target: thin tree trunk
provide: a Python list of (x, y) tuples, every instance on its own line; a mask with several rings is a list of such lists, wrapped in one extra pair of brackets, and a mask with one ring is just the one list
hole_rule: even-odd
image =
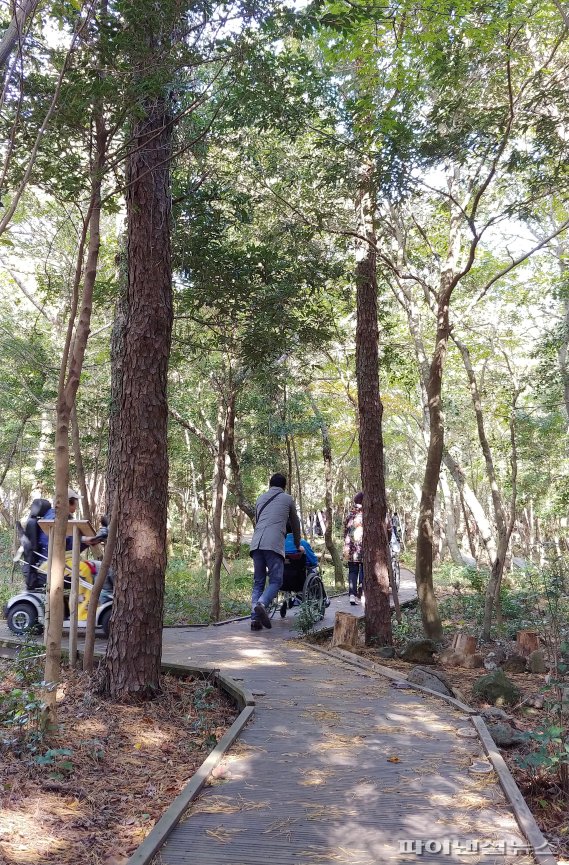
[[(118, 535), (116, 556), (117, 568), (114, 599), (113, 626), (107, 646), (105, 688), (114, 699), (125, 701), (150, 697), (160, 691), (160, 672), (164, 586), (167, 555), (166, 542), (168, 493), (167, 406), (167, 374), (173, 318), (172, 309), (170, 222), (171, 205), (169, 160), (171, 156), (172, 126), (168, 97), (158, 95), (140, 105), (140, 115), (135, 122), (127, 163), (128, 267), (128, 310), (125, 330), (119, 427)], [(156, 56), (149, 45), (148, 58)]]
[(206, 570), (206, 579), (208, 590), (211, 588), (211, 576), (213, 551), (212, 534), (210, 528), (210, 504), (207, 490), (206, 477), (206, 470), (204, 452), (202, 449), (200, 457), (202, 484), (202, 506), (205, 518), (203, 552), (204, 565)]
[[(496, 556), (496, 541), (490, 523), (482, 506), (476, 495), (466, 480), (464, 472), (446, 448), (443, 454), (443, 460), (458, 488), (463, 505), (467, 506), (471, 513), (483, 542), (491, 565)], [(465, 515), (468, 537), (473, 557), (476, 558), (476, 551), (473, 544), (466, 514)]]
[(424, 631), (428, 637), (438, 640), (442, 638), (442, 625), (438, 611), (433, 583), (433, 557), (435, 502), (443, 454), (444, 438), (444, 430), (441, 393), (444, 364), (450, 330), (448, 311), (452, 281), (452, 270), (444, 270), (437, 314), (437, 329), (434, 352), (430, 367), (427, 385), (427, 398), (429, 410), (429, 442), (419, 512), (415, 575)]
[(332, 478), (332, 453), (329, 432), (326, 422), (311, 393), (307, 392), (316, 419), (320, 427), (322, 439), (322, 452), (324, 464), (325, 486), (325, 525), (324, 538), (326, 548), (330, 554), (334, 569), (336, 589), (345, 589), (344, 571), (341, 556), (333, 537), (333, 501)]
[(444, 472), (441, 472), (440, 479), (444, 506), (446, 530), (445, 535), (448, 548), (453, 562), (458, 565), (463, 565), (464, 563), (458, 544), (456, 534), (456, 528), (454, 516), (454, 508), (449, 485)]
[(83, 671), (92, 672), (94, 664), (94, 652), (97, 608), (101, 592), (105, 583), (114, 555), (117, 532), (117, 512), (115, 507), (111, 519), (102, 562), (91, 592), (85, 631), (85, 639), (83, 661)]
[(83, 517), (93, 523), (93, 518), (91, 504), (86, 482), (81, 450), (80, 437), (80, 433), (75, 402), (71, 411), (71, 424), (73, 451), (75, 467), (82, 499), (82, 513)]
[(24, 432), (26, 424), (29, 419), (30, 415), (26, 415), (21, 421), (9, 453), (6, 458), (6, 461), (0, 477), (0, 487), (1, 487), (11, 467), (18, 448), (18, 444)]
[[(100, 242), (101, 186), (106, 147), (106, 134), (101, 116), (95, 118), (96, 124), (96, 156), (92, 173), (90, 204), (79, 245), (73, 291), (73, 297), (60, 371), (56, 415), (55, 456), (56, 516), (50, 541), (53, 548), (49, 589), (46, 614), (46, 655), (44, 681), (51, 685), (60, 681), (61, 670), (61, 641), (64, 611), (64, 599), (65, 541), (67, 532), (69, 467), (69, 431), (70, 417), (79, 384), (90, 327), (93, 289), (97, 272)], [(48, 687), (44, 694), (45, 711), (44, 716), (47, 726), (53, 726), (56, 722), (56, 688)], [(87, 233), (89, 239), (80, 311), (76, 329), (73, 336), (75, 318), (79, 301), (79, 292)]]
[(515, 522), (517, 494), (517, 476), (518, 468), (515, 423), (515, 416), (518, 393), (515, 392), (512, 401), (512, 408), (510, 422), (511, 461), (511, 493), (509, 515), (508, 521), (503, 524), (498, 540), (498, 549), (496, 559), (492, 566), (491, 576), (486, 591), (482, 633), (481, 638), (485, 641), (490, 640), (493, 607), (498, 604), (506, 556)]
[(303, 493), (300, 469), (298, 457), (294, 436), (290, 436), (293, 454), (296, 475), (297, 485), (298, 512), (301, 528), (301, 535), (306, 538), (304, 515)]
[(22, 41), (27, 22), (33, 15), (38, 5), (39, 0), (16, 0), (14, 7), (15, 11), (9, 24), (0, 41), (0, 69), (3, 68), (16, 46)]
[(388, 542), (386, 527), (386, 505), (382, 424), (382, 406), (379, 389), (378, 326), (376, 262), (376, 241), (373, 221), (374, 205), (372, 181), (373, 167), (367, 164), (362, 173), (357, 204), (358, 233), (370, 242), (360, 241), (356, 250), (357, 319), (356, 336), (356, 370), (358, 393), (360, 459), (363, 493), (363, 521), (364, 533), (363, 552), (364, 588), (366, 600), (365, 621), (365, 639), (367, 645), (378, 642), (387, 645), (392, 643), (391, 616), (389, 595)]
[(214, 547), (211, 594), (211, 617), (213, 621), (218, 621), (220, 617), (221, 605), (221, 571), (223, 563), (224, 547), (224, 521), (224, 509), (227, 490), (227, 475), (226, 468), (228, 427), (234, 422), (231, 418), (235, 409), (235, 397), (232, 393), (226, 407), (224, 404), (224, 399), (221, 395), (218, 415), (216, 461), (216, 467), (213, 488), (212, 527), (214, 539)]
[(227, 452), (230, 464), (232, 481), (231, 488), (241, 511), (254, 523), (255, 519), (255, 505), (247, 500), (244, 492), (239, 460), (237, 453), (235, 442), (235, 423), (236, 413), (235, 409), (236, 399), (236, 392), (229, 397), (233, 407), (228, 416), (227, 421)]

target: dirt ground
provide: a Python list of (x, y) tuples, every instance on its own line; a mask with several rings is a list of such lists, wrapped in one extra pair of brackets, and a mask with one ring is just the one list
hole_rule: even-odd
[[(3, 731), (0, 767), (0, 865), (123, 865), (183, 787), (237, 716), (238, 710), (224, 693), (205, 680), (164, 677), (162, 695), (152, 702), (134, 706), (116, 705), (98, 696), (93, 681), (83, 674), (69, 673), (58, 693), (60, 730), (52, 741), (39, 743), (35, 754), (22, 742), (20, 749), (6, 744), (6, 727)], [(0, 700), (14, 688), (13, 665), (3, 661), (0, 667)]]

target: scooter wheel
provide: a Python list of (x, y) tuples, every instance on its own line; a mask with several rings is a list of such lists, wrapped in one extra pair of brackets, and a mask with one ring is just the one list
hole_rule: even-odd
[(12, 606), (7, 614), (7, 623), (9, 628), (14, 634), (21, 635), (27, 632), (32, 633), (41, 633), (43, 629), (38, 620), (38, 614), (36, 609), (32, 604), (25, 601), (20, 601)]
[(108, 609), (104, 610), (100, 618), (98, 626), (103, 632), (105, 639), (109, 637), (110, 620), (112, 611), (109, 607)]

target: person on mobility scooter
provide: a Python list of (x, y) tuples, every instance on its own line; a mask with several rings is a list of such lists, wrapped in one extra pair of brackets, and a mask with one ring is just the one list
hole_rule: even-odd
[[(45, 601), (48, 549), (48, 539), (37, 523), (41, 519), (54, 519), (55, 513), (50, 502), (44, 499), (35, 499), (32, 504), (25, 528), (18, 524), (21, 547), (23, 551), (22, 566), (26, 587), (25, 591), (9, 599), (3, 610), (8, 626), (13, 633), (20, 635), (29, 630), (37, 633), (42, 631), (45, 618)], [(101, 563), (97, 561), (81, 559), (79, 569), (79, 585), (78, 622), (80, 629), (85, 627), (91, 590)], [(109, 575), (98, 603), (96, 624), (107, 637), (113, 598), (113, 578)], [(69, 626), (69, 595), (71, 568), (71, 536), (65, 542), (69, 552), (66, 556), (64, 628)], [(108, 533), (106, 518), (102, 518), (102, 527), (95, 537), (82, 539), (81, 549), (104, 542)], [(73, 518), (78, 503), (79, 495), (69, 488), (69, 517)]]

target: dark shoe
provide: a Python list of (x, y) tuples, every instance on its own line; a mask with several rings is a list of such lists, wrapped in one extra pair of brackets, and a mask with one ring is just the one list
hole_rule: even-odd
[(273, 627), (269, 616), (266, 609), (262, 603), (257, 603), (255, 607), (254, 606), (254, 611), (262, 626), (269, 629)]
[(261, 622), (255, 620), (251, 622), (251, 630), (254, 631), (258, 631), (262, 630), (262, 626)]

